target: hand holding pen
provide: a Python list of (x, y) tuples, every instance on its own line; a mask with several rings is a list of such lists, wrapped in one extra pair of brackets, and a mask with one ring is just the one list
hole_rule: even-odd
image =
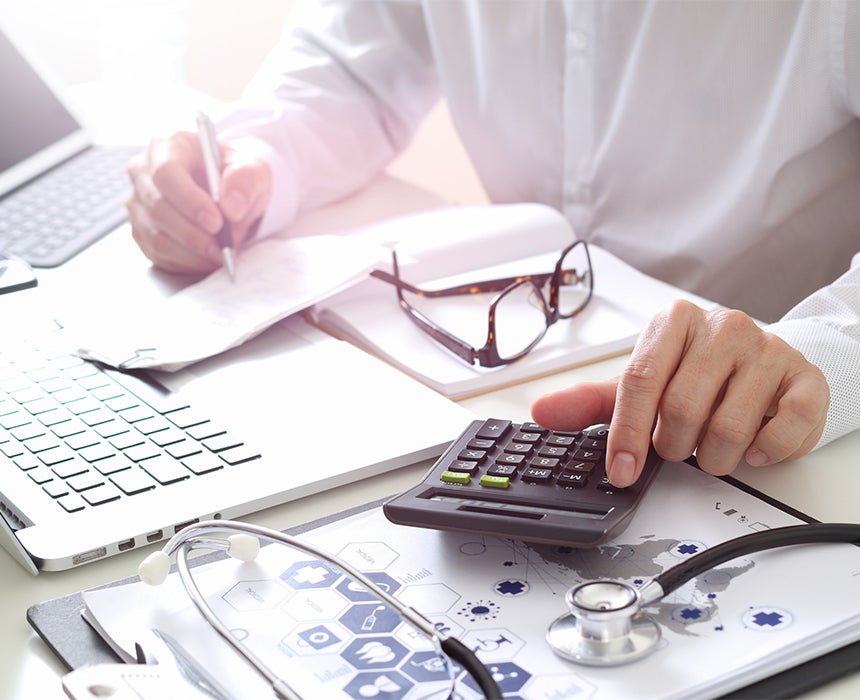
[[(133, 188), (126, 203), (134, 241), (155, 266), (165, 271), (187, 274), (205, 274), (226, 263), (215, 235), (222, 229), (222, 240), (229, 256), (235, 253), (254, 233), (271, 200), (273, 181), (270, 165), (258, 155), (257, 149), (247, 149), (244, 144), (254, 139), (246, 139), (238, 148), (229, 142), (215, 142), (214, 131), (204, 126), (199, 132), (182, 130), (166, 137), (154, 138), (146, 149), (131, 159), (127, 167)], [(202, 187), (199, 181), (204, 158), (212, 157)], [(211, 184), (205, 184), (210, 172)], [(224, 242), (223, 235), (233, 233)]]
[[(208, 116), (204, 112), (199, 112), (197, 118), (198, 137), (202, 154), (209, 192), (216, 205), (220, 203), (221, 179), (221, 163), (220, 150), (216, 137), (214, 126)], [(235, 257), (231, 226), (225, 217), (216, 237), (221, 253), (224, 265), (231, 278), (235, 280)]]

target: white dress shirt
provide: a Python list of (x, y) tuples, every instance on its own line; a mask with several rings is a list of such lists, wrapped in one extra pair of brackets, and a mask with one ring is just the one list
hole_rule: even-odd
[(313, 5), (265, 63), (238, 111), (222, 123), (222, 136), (260, 154), (272, 165), (275, 195), (261, 225), (260, 233), (285, 227), (301, 210), (326, 204), (366, 185), (407, 147), (419, 124), (440, 97), (446, 98), (456, 128), (490, 199), (496, 202), (543, 202), (566, 214), (577, 235), (601, 246), (645, 272), (766, 321), (774, 321), (808, 295), (844, 273), (860, 239), (860, 0), (760, 0), (696, 2), (685, 0), (330, 0)]

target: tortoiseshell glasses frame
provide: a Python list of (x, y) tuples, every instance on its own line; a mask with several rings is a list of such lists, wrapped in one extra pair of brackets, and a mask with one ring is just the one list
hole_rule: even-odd
[[(569, 319), (581, 312), (591, 300), (593, 293), (593, 273), (587, 242), (578, 240), (565, 248), (560, 255), (553, 271), (548, 273), (496, 279), (435, 290), (424, 290), (403, 280), (400, 276), (396, 252), (392, 251), (393, 274), (380, 270), (373, 270), (370, 276), (395, 286), (399, 304), (412, 321), (435, 340), (469, 364), (490, 368), (506, 365), (522, 358), (538, 344), (549, 328), (560, 319)], [(477, 348), (442, 328), (408, 302), (404, 295), (404, 291), (426, 298), (433, 298), (472, 294), (499, 292), (489, 306), (487, 339), (483, 347)], [(545, 322), (542, 330), (520, 350), (509, 355), (500, 355), (497, 340), (497, 311), (499, 304), (516, 291), (523, 291), (523, 286), (530, 288), (544, 317)], [(583, 286), (587, 294), (571, 309), (562, 311), (560, 307), (560, 289), (565, 286)], [(565, 260), (575, 251), (581, 254), (585, 269), (564, 269)], [(544, 296), (543, 289), (549, 281), (548, 295)]]

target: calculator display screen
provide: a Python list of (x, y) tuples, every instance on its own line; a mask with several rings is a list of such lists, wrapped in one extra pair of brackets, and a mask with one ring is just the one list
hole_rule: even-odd
[(434, 494), (428, 500), (449, 502), (459, 504), (459, 509), (476, 512), (495, 513), (501, 513), (512, 516), (518, 516), (535, 519), (539, 519), (549, 515), (562, 515), (568, 517), (572, 515), (583, 518), (598, 520), (605, 518), (613, 509), (609, 507), (595, 507), (583, 506), (562, 509), (544, 506), (534, 506), (520, 503), (500, 502)]

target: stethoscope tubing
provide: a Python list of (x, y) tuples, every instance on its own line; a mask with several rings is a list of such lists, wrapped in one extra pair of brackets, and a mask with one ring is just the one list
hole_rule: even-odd
[(739, 537), (711, 547), (692, 557), (687, 561), (674, 566), (655, 577), (652, 582), (660, 585), (663, 595), (667, 595), (692, 579), (713, 568), (738, 557), (787, 546), (822, 543), (847, 543), (860, 544), (860, 523), (810, 523), (763, 530)]

